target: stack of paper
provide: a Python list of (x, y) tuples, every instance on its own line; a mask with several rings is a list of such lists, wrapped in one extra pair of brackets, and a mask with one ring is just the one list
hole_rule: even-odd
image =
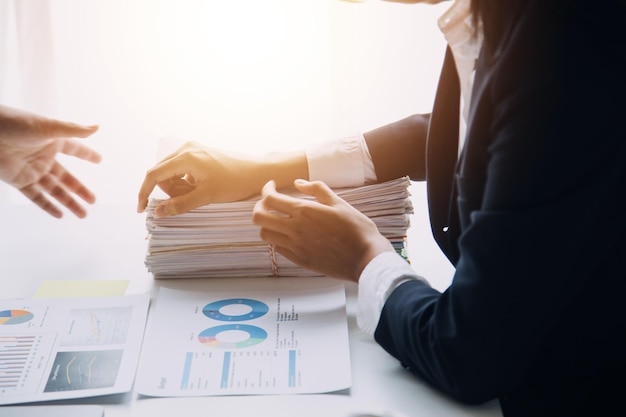
[[(161, 199), (151, 199), (147, 209), (148, 251), (145, 262), (148, 269), (157, 278), (183, 278), (277, 276), (314, 276), (318, 274), (297, 266), (276, 252), (259, 238), (259, 229), (252, 221), (252, 210), (259, 197), (239, 202), (208, 204), (181, 215), (158, 218), (154, 216), (154, 209)], [(336, 190), (334, 191), (346, 201), (373, 220), (381, 233), (391, 241), (399, 254), (406, 258), (405, 251), (406, 232), (410, 225), (409, 216), (413, 211), (409, 190), (410, 181), (407, 176), (383, 183)], [(291, 194), (308, 200), (313, 198), (292, 192)]]

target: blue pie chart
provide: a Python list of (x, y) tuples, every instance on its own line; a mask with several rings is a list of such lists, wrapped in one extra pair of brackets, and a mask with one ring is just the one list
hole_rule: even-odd
[[(267, 332), (260, 327), (243, 324), (227, 324), (209, 328), (202, 331), (198, 336), (199, 342), (208, 347), (226, 349), (236, 349), (249, 347), (263, 342), (267, 337)], [(247, 338), (236, 340), (226, 340), (223, 336), (220, 340), (220, 334), (225, 332), (238, 333), (247, 333)]]
[[(258, 318), (268, 313), (269, 309), (268, 305), (260, 301), (246, 298), (233, 298), (216, 301), (205, 305), (202, 310), (204, 315), (209, 318), (220, 321), (244, 321)], [(224, 313), (222, 309), (226, 307), (238, 307), (243, 306), (248, 310), (245, 313), (234, 315)]]

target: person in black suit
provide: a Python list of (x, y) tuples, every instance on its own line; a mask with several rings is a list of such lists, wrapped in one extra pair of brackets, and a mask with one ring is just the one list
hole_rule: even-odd
[[(359, 325), (407, 369), (461, 402), (475, 404), (498, 398), (505, 416), (589, 416), (620, 409), (626, 369), (626, 275), (622, 260), (626, 250), (626, 220), (621, 203), (626, 185), (626, 84), (624, 80), (626, 3), (621, 0), (582, 1), (578, 0), (457, 0), (440, 22), (443, 30), (448, 25), (465, 25), (464, 36), (456, 38), (452, 29), (432, 114), (415, 115), (364, 134), (358, 154), (363, 155), (363, 183), (409, 175), (414, 181), (426, 181), (431, 225), (435, 239), (456, 270), (451, 285), (442, 293), (432, 288), (396, 255), (372, 222), (334, 194), (330, 187), (356, 183), (317, 171), (316, 155), (351, 148), (338, 146), (328, 151), (271, 155), (266, 158), (248, 159), (189, 144), (149, 170), (139, 193), (138, 211), (143, 211), (150, 192), (157, 185), (172, 196), (157, 207), (157, 215), (179, 214), (199, 205), (248, 197), (263, 189), (253, 214), (262, 238), (295, 263), (326, 274), (359, 283)], [(316, 197), (316, 201), (304, 201), (276, 191), (292, 183), (301, 192)], [(465, 135), (459, 135), (459, 124), (465, 125)]]

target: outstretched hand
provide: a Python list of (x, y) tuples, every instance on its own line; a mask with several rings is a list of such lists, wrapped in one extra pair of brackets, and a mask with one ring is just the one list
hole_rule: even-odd
[(16, 188), (37, 205), (54, 217), (61, 218), (63, 213), (48, 197), (51, 197), (78, 217), (82, 218), (86, 216), (86, 211), (75, 199), (74, 194), (89, 204), (95, 203), (95, 197), (91, 191), (61, 165), (55, 158), (58, 152), (97, 164), (101, 159), (100, 154), (71, 137), (85, 138), (97, 131), (98, 126), (85, 126), (48, 118), (32, 113), (0, 105), (0, 179)]
[(389, 240), (380, 234), (374, 222), (337, 195), (324, 182), (316, 181), (295, 180), (294, 184), (297, 190), (316, 199), (315, 201), (292, 197), (278, 192), (272, 180), (263, 187), (262, 198), (255, 206), (253, 213), (253, 222), (261, 227), (260, 238), (273, 245), (276, 251), (296, 264), (332, 277), (356, 281), (369, 261), (382, 252), (394, 250)]

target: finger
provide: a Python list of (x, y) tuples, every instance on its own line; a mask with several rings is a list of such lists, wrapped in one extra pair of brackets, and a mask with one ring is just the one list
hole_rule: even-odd
[(66, 139), (63, 143), (63, 145), (60, 151), (65, 154), (72, 156), (94, 163), (98, 163), (102, 160), (101, 154), (87, 146), (79, 142), (74, 140)]
[(56, 218), (62, 218), (63, 214), (61, 210), (48, 200), (41, 190), (37, 184), (32, 184), (27, 186), (20, 189), (20, 192), (42, 209), (51, 215)]
[[(264, 199), (258, 201), (253, 208), (252, 217), (253, 223), (261, 228), (260, 233), (263, 238), (271, 238), (272, 234), (270, 233), (279, 233), (286, 236), (292, 232), (291, 229), (292, 225), (289, 224), (290, 218), (283, 213), (278, 212), (267, 206), (266, 196)], [(285, 246), (286, 242), (283, 241), (277, 242), (272, 239), (271, 243), (279, 243)]]
[(204, 196), (199, 190), (194, 190), (189, 193), (173, 197), (169, 199), (160, 202), (155, 208), (154, 214), (157, 217), (171, 216), (185, 213), (204, 204)]
[(52, 138), (67, 137), (77, 137), (84, 138), (90, 136), (98, 130), (99, 126), (93, 125), (88, 126), (54, 119), (45, 119), (44, 128), (47, 136)]
[(290, 247), (290, 241), (288, 236), (282, 233), (264, 227), (260, 229), (259, 234), (260, 239), (276, 247)]
[(335, 203), (338, 196), (332, 190), (327, 184), (321, 181), (307, 181), (302, 179), (298, 179), (294, 181), (294, 185), (297, 190), (305, 194), (313, 197), (319, 202), (326, 205), (331, 205)]
[(261, 196), (262, 194), (262, 199), (260, 200), (266, 209), (282, 213), (286, 216), (289, 216), (294, 211), (295, 207), (305, 203), (304, 200), (286, 195), (277, 191), (273, 180), (271, 180), (263, 186)]
[(171, 179), (181, 178), (187, 174), (187, 167), (178, 159), (171, 159), (157, 164), (147, 172), (141, 185), (138, 195), (138, 199), (137, 212), (141, 213), (144, 211), (148, 203), (148, 199), (157, 184), (162, 183)]
[(86, 215), (86, 212), (82, 206), (73, 198), (54, 176), (50, 175), (46, 175), (40, 179), (38, 184), (52, 197), (78, 217), (83, 219)]
[(55, 177), (63, 187), (77, 195), (87, 203), (92, 204), (95, 202), (95, 195), (80, 181), (68, 171), (63, 166), (56, 161), (49, 172), (49, 174)]
[(170, 196), (173, 197), (189, 193), (196, 188), (194, 183), (189, 181), (185, 178), (171, 178), (157, 184), (162, 190)]
[(261, 196), (264, 197), (270, 194), (275, 193), (277, 192), (276, 187), (275, 181), (273, 180), (269, 180), (262, 188), (261, 192)]

